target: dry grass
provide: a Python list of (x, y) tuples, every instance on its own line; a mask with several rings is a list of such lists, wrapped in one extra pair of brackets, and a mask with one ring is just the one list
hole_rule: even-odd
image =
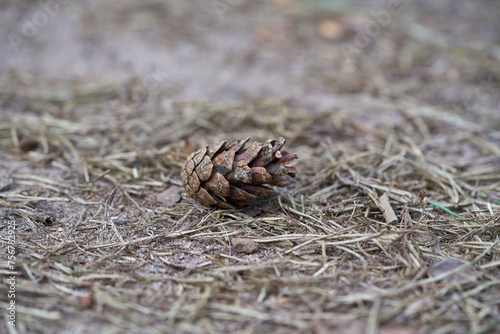
[[(280, 100), (258, 100), (233, 106), (204, 103), (178, 103), (167, 109), (160, 108), (161, 89), (139, 100), (127, 94), (127, 87), (74, 84), (69, 91), (58, 87), (27, 86), (13, 78), (0, 97), (5, 111), (0, 122), (0, 202), (3, 217), (0, 234), (5, 235), (7, 220), (17, 221), (17, 333), (71, 332), (76, 333), (221, 333), (307, 333), (493, 333), (500, 323), (500, 124), (498, 110), (485, 105), (477, 113), (461, 113), (456, 104), (434, 103), (425, 99), (433, 89), (402, 74), (395, 85), (376, 84), (391, 72), (390, 65), (411, 51), (446, 52), (421, 40), (408, 41), (404, 50), (392, 50), (375, 63), (363, 62), (371, 55), (369, 50), (356, 61), (363, 71), (337, 75), (341, 87), (359, 87), (345, 96), (345, 107), (313, 112)], [(296, 183), (256, 207), (239, 210), (218, 210), (201, 207), (182, 192), (182, 199), (176, 203), (158, 200), (157, 195), (169, 187), (179, 187), (179, 174), (184, 158), (195, 148), (229, 138), (246, 138), (261, 140), (284, 135), (287, 149), (298, 153)], [(237, 253), (231, 245), (231, 238), (251, 238), (259, 247), (254, 254)], [(456, 46), (461, 62), (474, 65), (479, 59)], [(360, 83), (368, 72), (376, 86)], [(8, 302), (5, 293), (0, 294), (0, 306), (3, 310)], [(417, 58), (410, 68), (421, 66)]]
[[(111, 120), (108, 129), (98, 129), (102, 121), (97, 115), (76, 122), (47, 117), (4, 120), (2, 126), (4, 152), (9, 155), (9, 184), (2, 184), (1, 201), (6, 209), (4, 215), (18, 222), (19, 305), (19, 321), (29, 332), (64, 321), (66, 330), (83, 322), (112, 331), (133, 331), (141, 328), (160, 333), (175, 327), (179, 332), (262, 331), (301, 331), (310, 328), (355, 326), (374, 332), (378, 326), (401, 325), (426, 331), (488, 332), (498, 325), (500, 246), (498, 242), (500, 208), (498, 187), (499, 157), (486, 155), (478, 159), (447, 164), (428, 157), (427, 151), (438, 152), (486, 138), (482, 134), (460, 133), (462, 144), (451, 134), (438, 144), (431, 140), (422, 146), (421, 126), (449, 129), (438, 117), (408, 118), (399, 130), (396, 126), (383, 130), (329, 113), (312, 115), (292, 111), (278, 101), (234, 108), (181, 105), (173, 115), (149, 114), (139, 120), (136, 115)], [(301, 158), (297, 164), (300, 173), (293, 187), (280, 191), (278, 196), (256, 208), (232, 211), (208, 210), (185, 198), (178, 204), (156, 202), (155, 195), (170, 186), (177, 187), (181, 161), (186, 154), (187, 138), (194, 147), (205, 142), (205, 132), (219, 125), (237, 129), (246, 123), (242, 137), (250, 133), (261, 138), (278, 124), (289, 125), (279, 131), (289, 138), (287, 146), (299, 152)], [(259, 244), (259, 252), (250, 255), (233, 253), (229, 240), (236, 237), (250, 238)], [(467, 264), (429, 277), (429, 266), (446, 258), (461, 258)], [(28, 138), (39, 143), (36, 150), (24, 153), (18, 145)], [(445, 277), (474, 269), (464, 280), (449, 280)], [(314, 129), (315, 124), (324, 124), (327, 119), (332, 129)], [(223, 131), (213, 141), (232, 135)], [(29, 172), (45, 165), (42, 173)], [(455, 214), (448, 213), (436, 203), (452, 210)], [(323, 138), (314, 143), (307, 141), (316, 137)]]

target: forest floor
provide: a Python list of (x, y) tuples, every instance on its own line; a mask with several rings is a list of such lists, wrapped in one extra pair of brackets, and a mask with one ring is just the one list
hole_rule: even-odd
[[(492, 1), (403, 1), (395, 8), (392, 1), (304, 1), (186, 1), (101, 2), (9, 1), (0, 2), (0, 42), (3, 48), (0, 77), (0, 218), (2, 288), (0, 307), (6, 315), (0, 326), (9, 333), (461, 333), (492, 333), (500, 327), (500, 118), (500, 3)], [(285, 136), (287, 151), (298, 153), (296, 179), (267, 201), (248, 208), (229, 210), (204, 208), (188, 197), (180, 185), (180, 170), (188, 154), (202, 146), (248, 136), (260, 141)], [(253, 250), (233, 246), (237, 239), (245, 238)], [(14, 303), (15, 312), (5, 310)]]

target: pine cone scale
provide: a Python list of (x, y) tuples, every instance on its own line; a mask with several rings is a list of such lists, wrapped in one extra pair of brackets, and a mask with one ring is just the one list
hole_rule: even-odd
[(246, 143), (251, 139), (247, 138), (229, 143), (222, 141), (215, 145), (205, 147), (191, 154), (188, 158), (181, 173), (182, 184), (185, 188), (188, 195), (192, 197), (205, 206), (217, 206), (223, 208), (231, 208), (235, 206), (252, 204), (257, 197), (266, 197), (272, 194), (273, 190), (264, 185), (268, 184), (282, 187), (290, 184), (290, 178), (296, 176), (296, 168), (285, 165), (291, 161), (298, 158), (296, 154), (290, 154), (280, 151), (286, 141), (282, 137), (262, 143), (255, 141), (245, 150)]
[(200, 188), (196, 194), (196, 199), (201, 203), (206, 206), (212, 206), (217, 204), (217, 202), (208, 192), (208, 191), (203, 188)]
[(288, 171), (286, 167), (282, 165), (274, 163), (270, 163), (266, 168), (267, 172), (272, 175), (277, 176), (284, 176), (288, 174)]
[(227, 142), (225, 140), (220, 142), (214, 146), (210, 147), (208, 150), (207, 155), (212, 159), (216, 153), (217, 153), (221, 150), (223, 150)]
[(234, 160), (235, 152), (233, 151), (226, 151), (221, 154), (217, 155), (216, 157), (212, 159), (213, 164), (217, 171), (223, 175), (227, 174), (228, 173), (232, 170), (232, 165)]
[(268, 165), (272, 160), (273, 159), (271, 146), (268, 144), (262, 148), (256, 159), (256, 161), (252, 163), (252, 166), (259, 167), (264, 167)]
[(194, 192), (197, 192), (200, 188), (201, 183), (196, 173), (193, 172), (190, 176), (188, 185), (189, 185)]
[(216, 172), (212, 174), (212, 175), (204, 185), (207, 190), (212, 193), (223, 197), (223, 198), (228, 196), (230, 192), (230, 187), (229, 183), (220, 173)]
[(243, 184), (245, 185), (241, 185), (241, 189), (247, 192), (248, 193), (258, 197), (267, 197), (273, 194), (275, 192), (271, 189), (266, 187), (262, 187), (249, 185)]
[(200, 150), (196, 152), (195, 153), (192, 159), (195, 165), (195, 167), (197, 167), (204, 157), (206, 153), (208, 148), (204, 147), (206, 148)]
[(207, 181), (210, 177), (212, 174), (213, 169), (213, 165), (209, 156), (207, 154), (203, 159), (195, 169), (195, 170), (200, 181), (201, 182)]
[(235, 201), (242, 202), (248, 202), (246, 203), (253, 201), (254, 197), (249, 193), (245, 191), (240, 188), (234, 186), (230, 186), (230, 189), (229, 198)]
[(254, 142), (245, 152), (241, 154), (236, 158), (235, 159), (236, 162), (240, 161), (244, 161), (248, 165), (252, 160), (256, 158), (262, 147), (262, 143)]
[(266, 168), (262, 167), (251, 167), (253, 184), (264, 184), (268, 183), (272, 180), (272, 176), (267, 172)]

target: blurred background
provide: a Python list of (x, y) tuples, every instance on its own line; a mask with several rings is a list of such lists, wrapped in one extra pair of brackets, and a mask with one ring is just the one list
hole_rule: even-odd
[(368, 1), (324, 0), (297, 1), (291, 0), (259, 1), (240, 0), (148, 1), (77, 1), (65, 0), (19, 1), (1, 0), (0, 5), (0, 41), (1, 45), (0, 82), (4, 95), (30, 89), (32, 94), (50, 95), (52, 99), (63, 100), (77, 95), (104, 94), (115, 96), (130, 107), (130, 101), (140, 100), (152, 94), (156, 96), (155, 108), (168, 109), (171, 103), (181, 101), (208, 101), (220, 103), (240, 103), (256, 99), (277, 98), (297, 106), (315, 110), (344, 107), (351, 97), (362, 93), (371, 96), (394, 98), (402, 96), (417, 99), (419, 103), (439, 104), (451, 110), (471, 112), (483, 106), (498, 105), (500, 42), (499, 2), (495, 1), (427, 1), (393, 0)]

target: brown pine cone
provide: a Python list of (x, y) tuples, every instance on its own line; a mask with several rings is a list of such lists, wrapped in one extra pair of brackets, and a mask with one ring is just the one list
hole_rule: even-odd
[(262, 143), (255, 141), (246, 149), (245, 145), (251, 137), (242, 140), (234, 141), (228, 144), (225, 140), (213, 146), (207, 146), (191, 154), (187, 159), (181, 173), (182, 184), (189, 195), (205, 206), (217, 206), (223, 208), (232, 208), (236, 206), (248, 205), (252, 204), (255, 198), (268, 196), (274, 192), (271, 188), (264, 186), (268, 184), (283, 187), (290, 183), (291, 177), (295, 177), (296, 168), (285, 166), (289, 162), (298, 158), (296, 154), (290, 154), (280, 150), (284, 145), (286, 140), (282, 137)]

